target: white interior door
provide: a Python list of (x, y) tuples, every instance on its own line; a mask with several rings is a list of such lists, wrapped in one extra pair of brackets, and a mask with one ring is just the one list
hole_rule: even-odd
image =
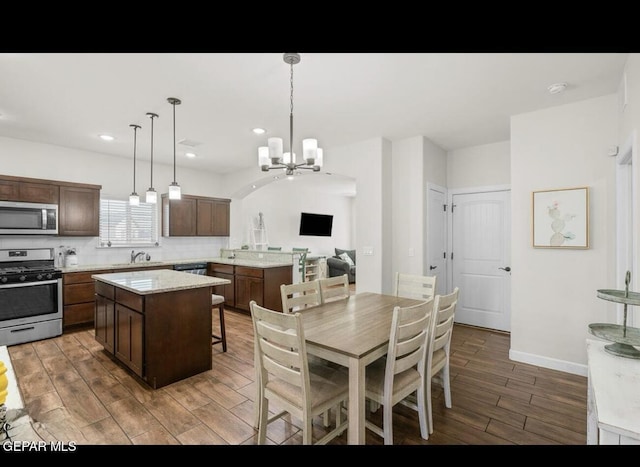
[(510, 332), (510, 190), (454, 194), (452, 198), (452, 281), (451, 288), (459, 287), (460, 293), (455, 316), (456, 322)]
[(436, 293), (441, 294), (447, 293), (447, 275), (446, 244), (447, 240), (446, 233), (446, 217), (447, 213), (444, 208), (447, 203), (445, 189), (434, 185), (429, 185), (427, 193), (427, 204), (428, 208), (427, 217), (427, 246), (426, 250), (427, 258), (427, 268), (426, 275), (437, 275), (436, 288)]

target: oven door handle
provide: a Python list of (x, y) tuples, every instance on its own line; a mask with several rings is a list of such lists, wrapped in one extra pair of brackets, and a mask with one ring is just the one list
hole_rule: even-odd
[(24, 287), (39, 285), (46, 285), (57, 284), (59, 279), (52, 279), (52, 280), (33, 282), (22, 283), (8, 284), (4, 284), (0, 285), (0, 289), (2, 289)]

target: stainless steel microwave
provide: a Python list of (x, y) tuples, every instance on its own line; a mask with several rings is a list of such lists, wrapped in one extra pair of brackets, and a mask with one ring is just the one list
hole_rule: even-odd
[(0, 234), (25, 235), (58, 235), (58, 205), (52, 204), (33, 203), (23, 202), (0, 201)]

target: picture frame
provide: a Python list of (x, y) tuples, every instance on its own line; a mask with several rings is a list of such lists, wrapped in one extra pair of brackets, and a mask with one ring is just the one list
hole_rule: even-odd
[(537, 248), (566, 249), (586, 249), (590, 248), (589, 233), (589, 187), (577, 187), (560, 189), (532, 191), (532, 247)]

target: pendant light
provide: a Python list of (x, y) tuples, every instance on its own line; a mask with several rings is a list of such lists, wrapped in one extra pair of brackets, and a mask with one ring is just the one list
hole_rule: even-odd
[(157, 204), (157, 193), (153, 186), (153, 153), (154, 131), (153, 133), (154, 125), (154, 118), (158, 118), (158, 114), (149, 112), (146, 114), (151, 120), (151, 135), (150, 158), (150, 163), (151, 173), (150, 186), (146, 192), (146, 202), (148, 203)]
[(134, 132), (133, 161), (134, 159), (133, 172), (133, 190), (129, 197), (129, 204), (133, 206), (139, 205), (140, 200), (139, 196), (136, 192), (135, 188), (136, 174), (136, 156), (137, 130), (141, 128), (141, 126), (133, 124), (128, 125), (133, 128)]
[(171, 97), (166, 100), (173, 106), (173, 171), (174, 175), (173, 180), (169, 187), (169, 199), (181, 199), (181, 190), (180, 186), (176, 181), (176, 141), (175, 118), (175, 106), (181, 104), (181, 100), (177, 98)]

